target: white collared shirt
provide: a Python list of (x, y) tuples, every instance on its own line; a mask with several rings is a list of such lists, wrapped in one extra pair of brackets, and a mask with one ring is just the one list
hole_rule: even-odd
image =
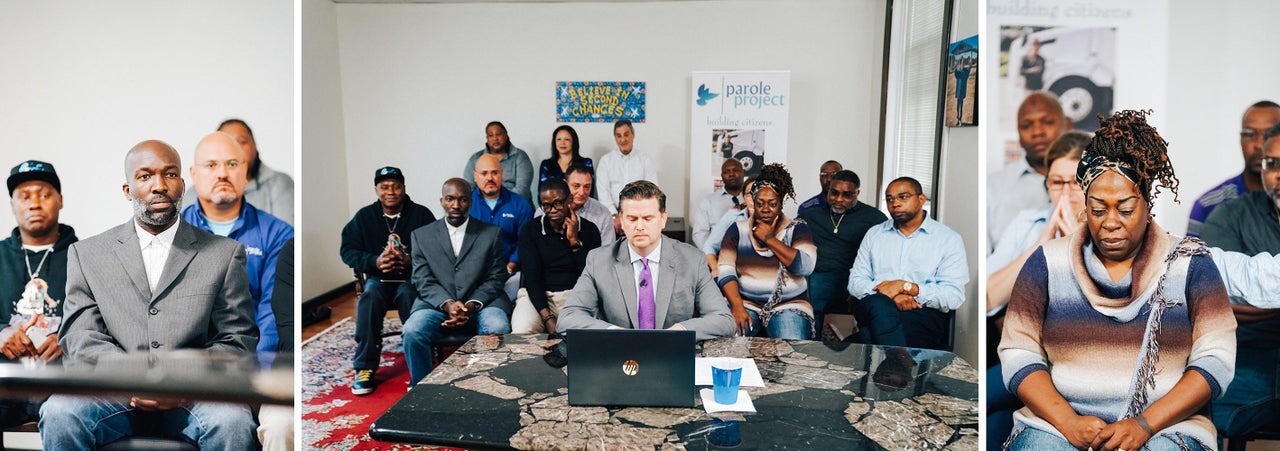
[[(643, 258), (647, 258), (651, 276), (650, 282), (653, 286), (653, 292), (655, 295), (655, 303), (657, 293), (656, 289), (660, 266), (662, 241), (661, 237), (658, 244), (655, 248), (648, 256)], [(637, 296), (637, 307), (639, 298), (639, 284), (641, 272), (643, 269), (643, 265), (640, 261), (642, 257), (628, 243), (627, 247), (629, 252), (630, 258), (633, 268), (634, 284)]]
[(135, 230), (138, 236), (144, 267), (147, 274), (148, 282), (151, 290), (155, 290), (173, 244), (175, 238), (179, 220), (175, 220), (168, 228), (157, 235), (153, 235), (141, 227), (135, 220)]
[(600, 159), (599, 163), (596, 168), (596, 186), (598, 193), (598, 197), (609, 210), (611, 215), (618, 211), (618, 196), (626, 184), (638, 180), (645, 180), (658, 183), (656, 166), (650, 157), (633, 149), (630, 153), (625, 155), (615, 148)]
[(459, 256), (465, 235), (466, 228), (469, 221), (469, 216), (460, 226), (454, 227), (447, 222), (445, 223), (451, 244), (455, 257)]

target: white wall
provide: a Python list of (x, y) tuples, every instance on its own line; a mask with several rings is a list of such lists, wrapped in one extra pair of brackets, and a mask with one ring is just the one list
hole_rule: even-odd
[[(963, 237), (965, 246), (970, 282), (965, 288), (965, 303), (957, 310), (954, 331), (954, 352), (976, 367), (986, 368), (979, 363), (979, 343), (984, 334), (980, 332), (979, 324), (983, 317), (978, 307), (985, 304), (980, 296), (979, 259), (985, 255), (979, 241), (979, 217), (986, 217), (980, 213), (978, 193), (982, 178), (977, 176), (981, 163), (981, 147), (979, 143), (979, 131), (979, 127), (944, 127), (938, 201), (940, 220)], [(978, 33), (978, 0), (956, 0), (953, 13), (952, 33), (948, 43), (965, 39)], [(985, 77), (994, 72), (983, 66), (978, 77)], [(988, 42), (980, 38), (980, 52)]]
[[(348, 189), (343, 116), (342, 89), (339, 66), (337, 17), (335, 5), (330, 0), (302, 0), (302, 111), (303, 184), (305, 194), (302, 198), (303, 220), (300, 231), (302, 236), (302, 299), (310, 299), (351, 279), (351, 270), (338, 258), (339, 234), (350, 215), (332, 213), (348, 211)], [(355, 185), (365, 188), (366, 201), (372, 202), (372, 178), (366, 178), (367, 183)]]
[[(123, 156), (137, 142), (152, 138), (164, 140), (178, 149), (186, 166), (199, 139), (228, 117), (242, 117), (255, 129), (258, 145), (270, 166), (287, 173), (293, 173), (293, 9), (290, 0), (242, 0), (187, 2), (70, 0), (56, 2), (0, 1), (0, 134), (5, 140), (0, 166), (5, 178), (10, 168), (25, 159), (41, 159), (54, 164), (63, 182), (64, 208), (60, 220), (76, 228), (80, 237), (91, 236), (127, 220), (132, 212), (119, 187), (124, 183)], [(15, 222), (9, 212), (0, 215), (0, 230), (7, 237)]]
[[(407, 192), (440, 215), (438, 187), (446, 178), (459, 176), (468, 156), (483, 146), (483, 125), (491, 120), (503, 120), (515, 145), (529, 152), (535, 166), (549, 155), (550, 133), (557, 125), (554, 114), (554, 83), (558, 81), (645, 81), (648, 89), (647, 122), (636, 126), (636, 149), (653, 157), (660, 167), (659, 182), (668, 192), (671, 215), (684, 216), (698, 200), (686, 200), (691, 70), (791, 69), (792, 73), (790, 161), (801, 200), (818, 192), (817, 168), (825, 159), (839, 159), (873, 187), (878, 136), (884, 4), (877, 0), (817, 0), (796, 2), (739, 0), (637, 3), (340, 4), (336, 6), (346, 160), (319, 163), (336, 172), (346, 165), (346, 201), (304, 202), (306, 218), (349, 218), (359, 207), (373, 201), (371, 172), (382, 165), (397, 165), (407, 173)], [(584, 156), (598, 158), (614, 148), (611, 124), (571, 124), (579, 131)], [(306, 248), (339, 240), (340, 226), (307, 226)], [(326, 291), (342, 282), (317, 278), (307, 293)], [(317, 258), (337, 259), (336, 253), (316, 251)], [(308, 143), (305, 160), (310, 171), (311, 149)], [(863, 201), (872, 201), (877, 193), (866, 192)], [(304, 9), (324, 3), (305, 1)]]
[(1280, 83), (1276, 83), (1276, 74), (1280, 73), (1280, 58), (1274, 57), (1276, 43), (1280, 41), (1280, 27), (1275, 27), (1275, 19), (1280, 17), (1280, 3), (1267, 0), (1240, 0), (1228, 2), (1170, 2), (1169, 13), (1168, 67), (1164, 69), (1167, 79), (1167, 112), (1155, 111), (1155, 116), (1165, 116), (1161, 134), (1170, 143), (1169, 154), (1181, 183), (1179, 196), (1181, 204), (1175, 205), (1171, 193), (1162, 193), (1157, 202), (1156, 220), (1169, 231), (1178, 234), (1185, 233), (1188, 213), (1194, 200), (1213, 186), (1239, 173), (1243, 167), (1238, 134), (1242, 115), (1249, 104), (1264, 99), (1280, 102)]

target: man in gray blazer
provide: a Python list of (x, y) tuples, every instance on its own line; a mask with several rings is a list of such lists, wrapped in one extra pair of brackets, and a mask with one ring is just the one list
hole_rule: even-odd
[(506, 334), (510, 332), (510, 317), (512, 305), (503, 288), (506, 264), (499, 227), (477, 220), (472, 221), (469, 215), (472, 200), (470, 183), (460, 178), (452, 178), (443, 183), (441, 202), (446, 218), (418, 228), (411, 233), (412, 282), (416, 290), (416, 296), (410, 317), (403, 325), (403, 339), (405, 355), (410, 371), (410, 385), (415, 385), (432, 370), (431, 345), (445, 335)]
[(666, 226), (665, 195), (653, 182), (641, 180), (630, 183), (623, 188), (619, 197), (621, 225), (627, 238), (588, 253), (586, 267), (561, 310), (559, 324), (564, 330), (620, 328), (694, 330), (699, 340), (732, 335), (735, 329), (728, 304), (711, 276), (702, 252), (687, 244), (663, 238), (660, 231)]
[[(77, 243), (69, 249), (67, 291), (59, 341), (66, 353), (68, 366), (91, 366), (133, 353), (157, 354), (180, 349), (199, 349), (221, 354), (252, 355), (258, 339), (246, 270), (244, 248), (235, 241), (199, 230), (182, 221), (177, 212), (184, 188), (180, 156), (171, 146), (159, 141), (145, 141), (132, 148), (125, 158), (126, 180), (122, 190), (134, 208), (134, 218), (127, 223)], [(162, 425), (166, 434), (181, 435), (204, 449), (253, 449), (256, 445), (252, 415), (248, 405), (134, 397), (130, 400), (53, 395), (41, 409), (40, 429), (44, 449), (89, 450), (133, 434), (135, 425)]]

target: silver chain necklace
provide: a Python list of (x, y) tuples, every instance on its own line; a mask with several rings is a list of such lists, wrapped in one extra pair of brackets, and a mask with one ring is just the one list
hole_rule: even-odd
[(26, 268), (29, 275), (29, 279), (32, 280), (36, 279), (41, 269), (47, 258), (52, 252), (53, 248), (51, 247), (43, 252), (44, 255), (42, 256), (40, 261), (36, 267), (34, 271), (32, 271), (29, 260), (29, 256), (24, 255), (24, 261), (26, 264)]
[(387, 225), (389, 233), (393, 233), (398, 225), (398, 222), (401, 217), (401, 214), (397, 214), (394, 218), (395, 221), (388, 223), (387, 220), (392, 218), (384, 213), (384, 223)]

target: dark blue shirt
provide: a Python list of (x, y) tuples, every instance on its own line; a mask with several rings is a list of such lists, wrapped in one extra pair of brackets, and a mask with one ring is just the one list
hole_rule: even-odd
[(508, 262), (519, 264), (518, 247), (518, 236), (525, 223), (533, 219), (533, 210), (529, 201), (504, 186), (501, 190), (496, 205), (491, 209), (485, 201), (483, 195), (479, 189), (472, 189), (472, 205), (469, 212), (471, 217), (486, 223), (498, 226), (501, 230), (501, 235), (504, 255)]
[[(257, 349), (258, 354), (277, 351), (279, 339), (271, 303), (275, 279), (276, 263), (283, 245), (294, 236), (294, 228), (278, 218), (256, 208), (244, 201), (240, 213), (227, 237), (240, 242), (245, 248), (247, 269), (251, 294), (255, 303), (255, 318), (260, 334)], [(183, 210), (182, 215), (184, 220), (196, 227), (208, 232), (214, 233), (198, 201)]]

